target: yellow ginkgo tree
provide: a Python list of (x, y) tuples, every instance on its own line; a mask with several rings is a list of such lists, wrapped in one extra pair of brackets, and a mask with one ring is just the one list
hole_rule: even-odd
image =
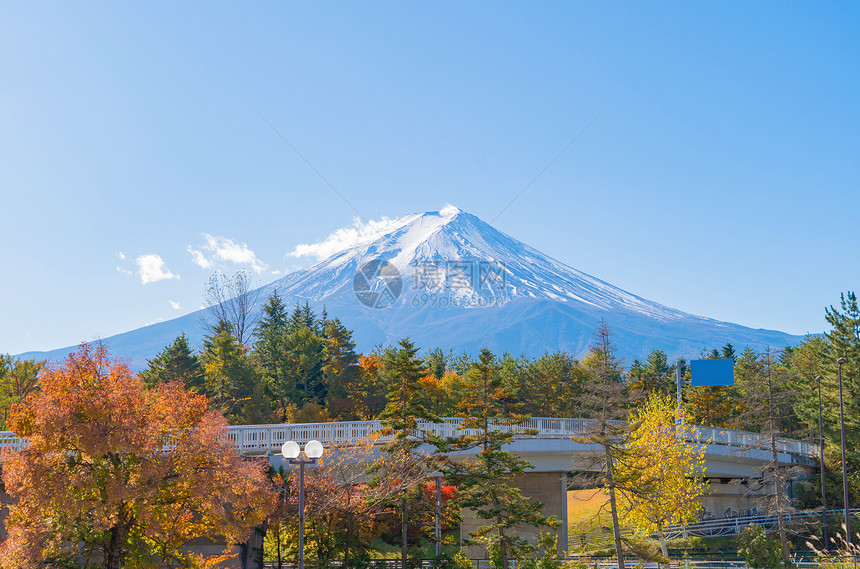
[(701, 508), (697, 498), (707, 490), (707, 482), (704, 478), (704, 447), (686, 441), (675, 425), (676, 407), (671, 396), (655, 393), (643, 402), (631, 415), (629, 439), (616, 465), (616, 480), (618, 491), (619, 509), (625, 522), (647, 532), (656, 532), (659, 539), (663, 556), (667, 556), (664, 528), (669, 525), (686, 523), (696, 518)]

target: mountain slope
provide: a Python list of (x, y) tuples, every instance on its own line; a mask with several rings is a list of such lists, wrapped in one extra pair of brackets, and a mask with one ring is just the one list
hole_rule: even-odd
[[(761, 349), (795, 344), (802, 338), (775, 331), (757, 330), (684, 313), (632, 294), (557, 261), (499, 231), (474, 216), (450, 206), (440, 211), (409, 215), (395, 221), (384, 235), (340, 252), (312, 266), (290, 274), (259, 289), (260, 303), (273, 292), (279, 292), (288, 306), (307, 301), (318, 311), (324, 307), (354, 332), (359, 349), (365, 351), (409, 336), (421, 347), (473, 352), (485, 346), (497, 351), (536, 356), (546, 351), (566, 350), (578, 356), (585, 353), (602, 318), (610, 325), (620, 355), (627, 359), (644, 358), (651, 349), (662, 348), (671, 358), (697, 356), (701, 351), (729, 343)], [(205, 310), (105, 339), (113, 354), (128, 358), (136, 370), (183, 331), (198, 346), (204, 333), (199, 321), (207, 316)], [(27, 353), (23, 357), (62, 357), (72, 348), (42, 353)]]

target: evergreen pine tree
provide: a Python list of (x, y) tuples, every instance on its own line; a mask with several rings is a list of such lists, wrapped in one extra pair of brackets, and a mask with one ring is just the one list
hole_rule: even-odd
[(656, 348), (648, 356), (644, 363), (634, 360), (628, 374), (630, 391), (640, 397), (647, 397), (652, 394), (671, 394), (676, 391), (674, 366), (669, 366), (666, 353)]
[[(347, 404), (351, 396), (358, 395), (361, 370), (358, 365), (359, 357), (355, 351), (355, 344), (352, 338), (352, 333), (336, 318), (326, 322), (324, 333), (324, 356), (323, 373), (324, 381), (328, 388), (327, 407), (332, 416), (337, 416), (346, 411), (351, 407)], [(349, 417), (350, 420), (358, 417)]]
[(149, 367), (141, 372), (141, 376), (148, 387), (151, 387), (158, 383), (165, 383), (173, 381), (181, 381), (187, 389), (202, 394), (205, 390), (204, 373), (198, 357), (191, 350), (188, 344), (187, 338), (183, 332), (172, 344), (168, 346), (154, 358), (148, 361)]
[(309, 402), (323, 403), (327, 394), (327, 388), (323, 371), (325, 345), (321, 338), (310, 328), (305, 325), (291, 332), (287, 338), (286, 344), (287, 364), (289, 372), (292, 376), (290, 383), (295, 386), (292, 398), (294, 404), (300, 407)]
[(383, 358), (384, 374), (388, 382), (388, 402), (379, 417), (387, 432), (391, 434), (392, 440), (383, 447), (387, 455), (381, 466), (390, 470), (398, 470), (394, 476), (411, 483), (400, 496), (401, 523), (401, 569), (407, 569), (408, 559), (408, 503), (416, 488), (420, 490), (420, 484), (426, 477), (423, 458), (416, 453), (416, 449), (425, 441), (435, 441), (435, 437), (420, 428), (420, 421), (438, 422), (439, 418), (430, 412), (426, 405), (420, 389), (420, 380), (427, 372), (423, 362), (417, 355), (418, 349), (407, 337), (399, 342), (399, 348), (388, 350)]
[(241, 416), (248, 413), (248, 402), (259, 379), (256, 369), (248, 357), (243, 347), (231, 332), (232, 327), (228, 324), (217, 327), (215, 335), (206, 339), (204, 353), (201, 359), (204, 368), (206, 393), (214, 407), (222, 412), (231, 424), (241, 423)]
[(558, 522), (541, 514), (543, 503), (530, 501), (511, 483), (533, 466), (518, 455), (503, 449), (519, 434), (528, 434), (522, 426), (529, 418), (520, 412), (522, 405), (503, 384), (495, 357), (489, 350), (483, 348), (478, 359), (467, 373), (460, 409), (462, 417), (461, 434), (436, 443), (442, 452), (463, 452), (476, 449), (476, 453), (463, 461), (449, 463), (442, 469), (457, 488), (457, 502), (460, 507), (470, 509), (483, 524), (464, 541), (467, 545), (482, 545), (498, 567), (507, 569), (511, 558), (522, 558), (535, 548), (519, 535), (517, 528), (522, 526), (545, 527), (556, 527)]
[(262, 316), (255, 330), (254, 359), (262, 373), (269, 392), (271, 393), (278, 408), (280, 422), (286, 422), (287, 418), (286, 412), (291, 402), (291, 398), (295, 392), (294, 378), (290, 366), (287, 350), (288, 330), (289, 318), (284, 304), (278, 292), (274, 292), (267, 299), (262, 310)]

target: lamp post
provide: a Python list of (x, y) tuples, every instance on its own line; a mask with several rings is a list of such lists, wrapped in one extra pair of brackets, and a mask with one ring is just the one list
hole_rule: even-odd
[(825, 482), (824, 446), (822, 413), (821, 384), (822, 376), (818, 375), (816, 378), (818, 385), (818, 407), (819, 429), (820, 457), (821, 490), (823, 509), (822, 513), (823, 521), (823, 540), (825, 551), (830, 551), (830, 545), (827, 521), (827, 506)]
[(315, 463), (322, 455), (325, 449), (319, 441), (311, 440), (306, 443), (304, 449), (304, 458), (300, 458), (301, 450), (299, 444), (294, 441), (287, 441), (282, 446), (282, 455), (292, 465), (298, 464), (300, 473), (299, 492), (299, 550), (298, 569), (304, 569), (304, 539), (305, 493), (304, 470), (306, 465)]
[(442, 473), (437, 471), (432, 473), (430, 476), (435, 479), (435, 538), (436, 542), (435, 547), (435, 553), (437, 561), (438, 561), (441, 555), (441, 489)]
[(851, 538), (849, 508), (849, 497), (846, 462), (845, 428), (844, 421), (843, 386), (842, 379), (842, 367), (847, 361), (845, 357), (840, 357), (837, 361), (838, 367), (840, 410), (841, 443), (844, 505), (847, 550), (851, 551)]

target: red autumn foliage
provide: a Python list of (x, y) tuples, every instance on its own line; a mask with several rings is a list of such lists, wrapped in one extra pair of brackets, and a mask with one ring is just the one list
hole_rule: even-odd
[(7, 492), (17, 500), (7, 520), (9, 537), (0, 547), (0, 567), (35, 567), (61, 560), (101, 558), (105, 567), (148, 567), (176, 563), (186, 566), (207, 566), (224, 560), (229, 554), (208, 559), (181, 551), (181, 546), (195, 537), (222, 537), (229, 544), (245, 541), (249, 533), (274, 507), (276, 497), (266, 476), (264, 463), (243, 460), (228, 437), (227, 424), (220, 412), (208, 411), (206, 397), (187, 392), (180, 384), (162, 384), (148, 391), (139, 377), (122, 364), (110, 361), (104, 348), (83, 346), (59, 365), (46, 368), (41, 375), (42, 392), (33, 394), (13, 409), (8, 423), (13, 431), (30, 441), (23, 452), (5, 451), (3, 457), (3, 479)]

